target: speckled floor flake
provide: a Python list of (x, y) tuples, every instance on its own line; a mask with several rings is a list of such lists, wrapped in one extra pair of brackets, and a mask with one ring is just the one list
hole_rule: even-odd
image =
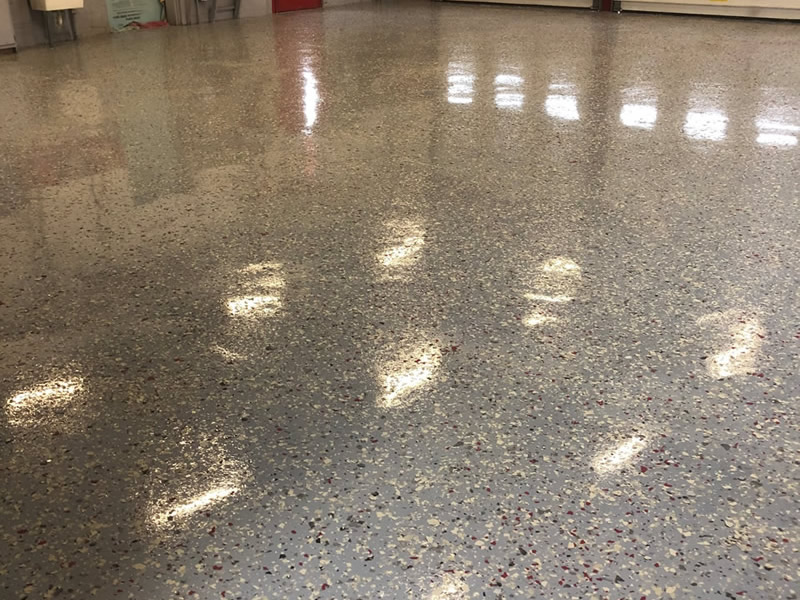
[(0, 57), (0, 482), (0, 599), (372, 599), (459, 600), (490, 598), (789, 600), (800, 591), (799, 489), (800, 211), (800, 31), (797, 24), (410, 1), (357, 4), (259, 19), (102, 37)]

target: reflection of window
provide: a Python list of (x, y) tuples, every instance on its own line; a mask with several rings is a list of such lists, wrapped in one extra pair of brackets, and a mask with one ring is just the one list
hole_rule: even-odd
[(571, 93), (573, 86), (568, 84), (552, 84), (550, 87), (551, 93), (546, 97), (545, 104), (546, 113), (551, 117), (566, 120), (580, 120), (577, 103), (577, 98), (574, 93)]
[(644, 104), (624, 104), (620, 113), (620, 119), (624, 126), (648, 129), (653, 128), (657, 118), (657, 107)]
[(763, 119), (759, 119), (756, 123), (759, 133), (756, 141), (760, 144), (772, 146), (796, 146), (798, 142), (797, 136), (793, 134), (800, 131), (800, 127), (779, 122)]
[(716, 141), (723, 140), (726, 136), (726, 129), (728, 120), (724, 113), (714, 110), (706, 111), (689, 111), (686, 116), (686, 119), (683, 130), (688, 137), (699, 140), (705, 140)]
[(496, 76), (494, 83), (495, 85), (495, 105), (499, 108), (518, 108), (522, 107), (524, 100), (524, 96), (521, 92), (521, 88), (523, 81), (521, 76), (510, 74), (500, 74)]
[(471, 71), (471, 67), (463, 63), (453, 63), (451, 62), (448, 67), (448, 74), (447, 78), (448, 86), (448, 102), (454, 104), (467, 104), (471, 103), (474, 89), (474, 76)]

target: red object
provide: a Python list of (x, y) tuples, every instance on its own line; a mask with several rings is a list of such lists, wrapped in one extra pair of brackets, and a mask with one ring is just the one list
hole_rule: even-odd
[(274, 13), (310, 9), (322, 8), (322, 0), (272, 0), (272, 12)]

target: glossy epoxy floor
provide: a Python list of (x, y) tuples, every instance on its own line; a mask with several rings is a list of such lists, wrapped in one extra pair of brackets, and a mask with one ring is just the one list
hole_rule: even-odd
[(203, 27), (116, 35), (0, 60), (0, 244), (1, 262), (0, 593), (1, 598), (242, 598), (375, 598), (445, 600), (468, 598), (796, 598), (798, 587), (799, 214), (800, 36), (792, 24), (422, 3), (355, 6)]

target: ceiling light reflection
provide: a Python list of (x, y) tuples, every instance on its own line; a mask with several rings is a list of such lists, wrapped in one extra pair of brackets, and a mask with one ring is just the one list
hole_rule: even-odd
[(624, 104), (620, 113), (620, 119), (624, 126), (648, 129), (653, 129), (657, 118), (657, 107), (643, 104)]
[(471, 65), (464, 63), (456, 62), (458, 63), (451, 62), (448, 67), (448, 74), (447, 78), (448, 86), (448, 102), (455, 104), (468, 104), (472, 102), (472, 98), (475, 78), (473, 74)]
[(758, 144), (773, 146), (794, 146), (798, 144), (798, 139), (795, 135), (772, 133), (760, 133), (756, 140)]
[(40, 411), (54, 408), (65, 405), (75, 397), (83, 388), (83, 378), (58, 379), (49, 381), (17, 393), (8, 400), (5, 407), (9, 420), (13, 424), (20, 425), (33, 420)]
[(524, 296), (530, 300), (539, 302), (560, 303), (568, 302), (574, 299), (574, 296), (562, 295), (548, 295), (540, 294), (528, 293)]
[(707, 363), (707, 370), (709, 375), (717, 379), (721, 379), (748, 372), (754, 368), (755, 354), (761, 344), (761, 338), (763, 331), (760, 322), (756, 320), (735, 326), (732, 332), (733, 346), (708, 358)]
[(386, 227), (388, 232), (387, 241), (394, 242), (382, 251), (376, 254), (376, 260), (383, 267), (381, 277), (391, 279), (402, 276), (404, 270), (417, 262), (421, 255), (421, 251), (425, 244), (425, 230), (419, 220), (413, 219), (387, 221)]
[(442, 581), (435, 586), (426, 600), (462, 600), (466, 598), (469, 592), (469, 588), (465, 582), (448, 573), (443, 576)]
[(232, 362), (246, 359), (248, 357), (243, 354), (229, 350), (215, 343), (210, 349), (220, 355), (227, 360)]
[(318, 90), (318, 82), (309, 66), (305, 66), (302, 71), (303, 83), (303, 109), (305, 117), (305, 123), (304, 134), (310, 135), (318, 117), (318, 107), (320, 100), (320, 96)]
[(277, 270), (281, 268), (281, 263), (275, 262), (263, 262), (261, 263), (252, 263), (246, 266), (239, 270), (240, 273), (245, 274), (258, 274), (264, 271), (269, 270)]
[(196, 512), (216, 504), (239, 491), (240, 487), (233, 485), (227, 484), (225, 485), (213, 488), (184, 500), (177, 504), (163, 511), (156, 513), (152, 516), (152, 521), (156, 526), (163, 527), (174, 521), (187, 517)]
[(697, 320), (697, 324), (702, 327), (709, 325), (721, 332), (723, 342), (717, 352), (705, 359), (707, 374), (716, 379), (722, 379), (755, 371), (755, 361), (765, 333), (764, 328), (759, 318), (746, 314), (742, 309), (732, 309), (722, 312), (717, 312), (706, 315)]
[(566, 274), (579, 275), (581, 270), (579, 265), (570, 259), (562, 257), (556, 257), (543, 263), (541, 268), (543, 272), (554, 273), (561, 273)]
[(792, 125), (766, 119), (759, 119), (756, 123), (759, 130), (766, 131), (777, 131), (800, 132), (800, 126)]
[(579, 115), (577, 105), (577, 99), (575, 96), (559, 95), (549, 95), (546, 99), (545, 106), (547, 114), (552, 117), (567, 120), (579, 120)]
[(541, 325), (547, 323), (551, 323), (558, 322), (557, 318), (540, 312), (536, 312), (528, 316), (525, 320), (525, 324), (528, 326), (533, 327)]
[(524, 82), (521, 76), (510, 74), (500, 74), (495, 77), (495, 86), (507, 86), (516, 87), (520, 86)]
[(226, 304), (229, 313), (233, 316), (266, 315), (274, 314), (281, 307), (281, 302), (279, 296), (269, 295), (250, 295), (236, 297), (229, 299)]
[(424, 239), (420, 236), (411, 236), (404, 239), (402, 244), (389, 248), (378, 257), (382, 264), (387, 267), (403, 265), (407, 265), (414, 261), (417, 254), (424, 244)]
[(498, 74), (495, 78), (495, 105), (499, 108), (522, 108), (524, 101), (524, 94), (521, 93), (521, 87), (524, 81), (522, 77), (512, 74)]
[(238, 284), (238, 288), (243, 294), (229, 298), (225, 303), (229, 314), (238, 317), (246, 317), (267, 316), (275, 314), (282, 307), (281, 292), (286, 284), (281, 272), (282, 264), (275, 262), (251, 263), (237, 271), (245, 277)]
[(707, 111), (691, 111), (687, 112), (686, 118), (683, 130), (688, 137), (698, 140), (719, 141), (725, 139), (728, 119), (725, 114), (716, 110), (711, 110)]
[(632, 460), (634, 456), (646, 447), (646, 440), (643, 436), (634, 435), (626, 440), (596, 455), (591, 464), (592, 468), (598, 473), (602, 475), (621, 469)]
[(564, 120), (580, 120), (577, 103), (577, 96), (573, 93), (564, 93), (575, 89), (572, 84), (551, 84), (549, 87), (551, 91), (559, 93), (552, 93), (546, 97), (545, 104), (545, 109), (547, 114), (552, 117)]
[(390, 372), (383, 376), (383, 388), (384, 392), (379, 401), (379, 405), (384, 408), (394, 408), (403, 405), (411, 392), (429, 383), (432, 379), (441, 362), (441, 354), (438, 349), (430, 348), (420, 353), (416, 352), (411, 355), (420, 357), (398, 364), (385, 366)]

